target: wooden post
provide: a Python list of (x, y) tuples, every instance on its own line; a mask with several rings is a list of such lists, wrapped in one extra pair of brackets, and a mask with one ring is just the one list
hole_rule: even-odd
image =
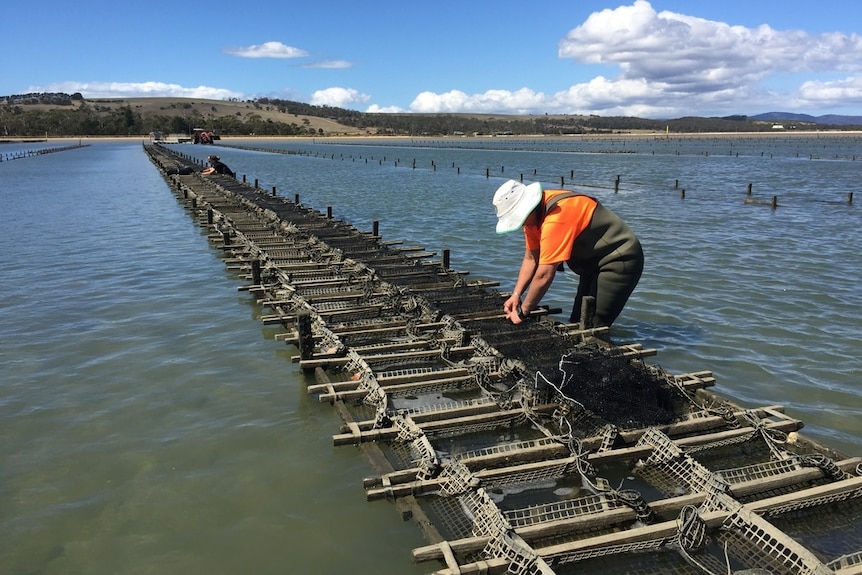
[(256, 259), (251, 261), (252, 275), (252, 285), (261, 285), (262, 281), (261, 266), (261, 261), (258, 259)]
[(678, 187), (678, 183), (679, 183), (678, 179), (675, 180), (674, 189), (677, 189)]
[(490, 172), (489, 168), (486, 168), (486, 179), (489, 178), (489, 170)]
[(276, 196), (277, 195), (276, 186), (273, 186), (272, 189), (272, 196)]
[(771, 206), (773, 209), (778, 207), (778, 197), (779, 196), (775, 195), (773, 196), (772, 197)]
[(372, 235), (375, 237), (379, 237), (379, 221), (374, 220), (372, 226)]
[(584, 330), (593, 328), (594, 326), (595, 305), (596, 307), (595, 297), (591, 296), (583, 296), (581, 304), (581, 313), (579, 325), (579, 329)]
[(747, 195), (750, 196), (752, 195), (752, 183), (749, 183), (747, 189)]
[(682, 189), (681, 192), (681, 199), (685, 199), (685, 189)]
[(312, 328), (312, 317), (310, 312), (306, 310), (299, 310), (296, 315), (296, 325), (298, 333), (298, 346), (301, 359), (306, 360), (312, 359), (314, 354), (314, 344)]
[(620, 180), (620, 175), (617, 175), (614, 185), (614, 191), (615, 193), (618, 192), (619, 188)]
[(208, 208), (207, 211), (207, 223), (208, 225), (212, 225), (214, 221), (214, 213), (212, 209), (213, 208)]
[(442, 250), (442, 264), (444, 269), (449, 269), (450, 263), (450, 251), (449, 249), (446, 249)]
[(258, 180), (259, 179), (255, 178), (254, 183), (254, 187), (256, 190), (259, 186), (258, 185)]
[(848, 201), (847, 199), (848, 204), (852, 204), (853, 200), (853, 192), (849, 192), (848, 195)]
[(327, 208), (327, 219), (332, 219), (333, 215), (332, 212), (332, 208), (333, 207), (329, 206)]

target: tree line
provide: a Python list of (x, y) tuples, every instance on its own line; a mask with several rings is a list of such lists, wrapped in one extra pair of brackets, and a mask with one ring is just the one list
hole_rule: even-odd
[[(101, 105), (99, 100), (88, 101), (77, 93), (72, 95), (60, 94), (25, 94), (0, 98), (0, 137), (79, 136), (115, 136), (146, 135), (154, 132), (187, 134), (197, 127), (211, 129), (224, 136), (291, 136), (324, 135), (322, 129), (315, 130), (303, 116), (321, 117), (370, 134), (416, 136), (608, 134), (634, 130), (671, 131), (676, 133), (772, 131), (772, 123), (754, 121), (745, 116), (732, 116), (720, 118), (689, 117), (669, 120), (655, 120), (632, 117), (621, 117), (546, 115), (526, 116), (447, 114), (372, 114), (328, 106), (318, 106), (292, 101), (264, 98), (251, 101), (251, 111), (243, 116), (239, 113), (218, 115), (215, 106), (205, 114), (188, 104), (181, 106), (171, 105), (155, 113), (144, 114), (128, 105), (120, 107)], [(297, 121), (277, 121), (257, 113), (262, 107), (290, 114)], [(850, 129), (854, 127), (795, 123), (788, 128), (801, 130)], [(31, 104), (50, 104), (37, 107)]]
[(253, 113), (244, 118), (228, 115), (214, 118), (195, 111), (178, 114), (144, 114), (127, 106), (115, 108), (90, 104), (84, 104), (75, 108), (28, 109), (25, 105), (0, 106), (0, 137), (35, 137), (49, 135), (53, 137), (78, 136), (123, 136), (146, 135), (154, 132), (188, 134), (196, 127), (213, 128), (216, 132), (226, 135), (246, 135), (289, 136), (315, 134), (314, 130), (301, 122), (276, 122)]

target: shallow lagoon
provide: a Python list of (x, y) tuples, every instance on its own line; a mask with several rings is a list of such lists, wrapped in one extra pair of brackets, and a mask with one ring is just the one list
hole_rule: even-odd
[[(333, 410), (310, 399), (291, 356), (296, 351), (272, 340), (276, 330), (259, 324), (260, 308), (238, 287), (245, 282), (227, 270), (141, 150), (141, 142), (92, 142), (89, 147), (0, 164), (1, 222), (10, 242), (2, 256), (0, 427), (0, 563), (8, 573), (427, 573), (433, 568), (410, 564), (410, 549), (424, 543), (414, 525), (402, 522), (387, 502), (366, 503), (361, 484), (370, 469), (355, 449), (331, 447), (339, 422)], [(466, 142), (427, 141), (359, 142), (221, 142), (283, 148), (295, 154), (271, 154), (219, 147), (221, 158), (238, 173), (314, 207), (368, 230), (378, 220), (384, 238), (451, 252), (451, 266), (511, 287), (523, 247), (518, 235), (495, 236), (490, 197), (507, 176), (554, 182), (571, 177), (628, 220), (644, 241), (648, 269), (614, 331), (614, 338), (659, 349), (655, 360), (673, 374), (708, 369), (716, 375), (719, 391), (745, 405), (781, 404), (807, 424), (805, 433), (853, 455), (859, 455), (862, 404), (859, 313), (862, 308), (858, 205), (846, 201), (862, 180), (858, 138), (721, 138), (585, 140)], [(576, 278), (560, 276), (544, 303), (567, 310)], [(779, 209), (744, 202), (750, 182), (755, 200), (779, 198)], [(178, 149), (202, 159), (213, 149), (185, 145)]]

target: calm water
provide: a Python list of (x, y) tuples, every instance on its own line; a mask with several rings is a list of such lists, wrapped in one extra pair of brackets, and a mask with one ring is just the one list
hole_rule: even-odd
[[(429, 573), (435, 566), (410, 564), (410, 550), (425, 543), (412, 523), (403, 523), (388, 502), (366, 503), (360, 480), (372, 471), (356, 449), (331, 447), (340, 422), (331, 407), (308, 398), (290, 348), (272, 340), (277, 329), (262, 327), (253, 297), (236, 289), (245, 282), (226, 269), (204, 234), (177, 202), (137, 143), (115, 142), (0, 164), (0, 224), (6, 233), (0, 285), (0, 572), (14, 574), (354, 573), (358, 575)], [(781, 404), (807, 424), (806, 434), (853, 455), (860, 455), (862, 396), (862, 266), (858, 188), (862, 179), (862, 145), (857, 137), (805, 138), (537, 140), (389, 142), (385, 145), (314, 143), (256, 143), (303, 153), (288, 155), (220, 148), (222, 159), (240, 175), (313, 206), (368, 230), (378, 220), (383, 238), (450, 252), (453, 267), (512, 286), (523, 248), (519, 235), (495, 236), (490, 198), (504, 177), (520, 177), (554, 183), (572, 174), (641, 235), (648, 259), (644, 277), (614, 329), (615, 340), (643, 343), (660, 351), (653, 360), (673, 373), (711, 369), (720, 392), (746, 405)], [(577, 278), (564, 274), (543, 302), (568, 311)], [(749, 182), (758, 201), (779, 197), (780, 208), (743, 204)], [(212, 149), (184, 145), (176, 149), (203, 159)]]

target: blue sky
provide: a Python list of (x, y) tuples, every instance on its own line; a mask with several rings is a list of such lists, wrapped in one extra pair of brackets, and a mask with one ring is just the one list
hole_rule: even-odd
[(599, 0), (438, 0), (428, 3), (388, 0), (275, 1), (271, 2), (156, 0), (147, 1), (84, 0), (62, 3), (54, 1), (37, 11), (29, 2), (8, 2), (2, 9), (0, 96), (33, 92), (81, 92), (85, 98), (163, 96), (244, 100), (271, 97), (373, 112), (445, 112), (629, 115), (651, 118), (785, 112), (862, 115), (862, 3), (857, 0)]

